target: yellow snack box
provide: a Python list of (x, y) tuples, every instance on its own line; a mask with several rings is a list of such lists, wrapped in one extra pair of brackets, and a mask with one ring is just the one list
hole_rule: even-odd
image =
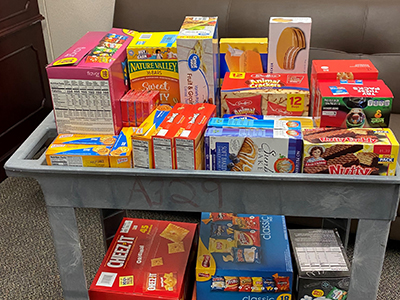
[(98, 135), (76, 134), (59, 134), (53, 142), (53, 144), (72, 144), (95, 145), (105, 145), (110, 146), (114, 145), (115, 141), (117, 140), (117, 136), (111, 135)]
[(131, 135), (135, 132), (136, 128), (132, 127), (123, 127), (114, 145), (111, 150), (109, 155), (110, 167), (115, 168), (132, 168), (133, 159), (132, 158), (132, 144)]

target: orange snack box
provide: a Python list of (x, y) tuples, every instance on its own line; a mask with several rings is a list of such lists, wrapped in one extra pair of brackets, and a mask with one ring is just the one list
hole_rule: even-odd
[(110, 152), (109, 157), (110, 167), (117, 168), (132, 168), (133, 159), (132, 158), (132, 142), (131, 137), (133, 133), (134, 133), (136, 129), (132, 127), (123, 127), (113, 147)]

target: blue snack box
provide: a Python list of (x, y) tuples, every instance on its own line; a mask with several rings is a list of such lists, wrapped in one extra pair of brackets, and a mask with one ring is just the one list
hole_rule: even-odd
[[(234, 232), (234, 238), (216, 240), (212, 235), (214, 225), (222, 222), (216, 218), (217, 213), (206, 213), (201, 214), (202, 221), (200, 225), (199, 244), (196, 265), (197, 300), (291, 300), (293, 271), (286, 224), (284, 216), (237, 214), (225, 214), (224, 224)], [(258, 229), (246, 230), (235, 225), (235, 218), (259, 224)]]
[(275, 129), (273, 128), (282, 129), (286, 129), (290, 128), (297, 129), (301, 130), (301, 123), (298, 121), (291, 121), (272, 119), (255, 119), (235, 118), (229, 119), (231, 118), (211, 118), (208, 123), (208, 127), (227, 128), (258, 128)]

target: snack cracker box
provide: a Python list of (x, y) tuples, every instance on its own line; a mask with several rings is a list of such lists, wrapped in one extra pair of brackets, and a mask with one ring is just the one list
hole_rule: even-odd
[(135, 32), (119, 29), (113, 29), (108, 32), (87, 32), (82, 38), (50, 64), (46, 67), (48, 75), (58, 133), (105, 134), (113, 134), (118, 135), (122, 125), (120, 99), (128, 89), (129, 82), (125, 79), (126, 72), (126, 48)]
[(89, 289), (89, 296), (91, 300), (104, 300), (108, 299), (121, 300), (157, 299), (180, 300), (190, 299), (192, 295), (192, 269), (194, 265), (194, 255), (197, 243), (195, 235), (198, 224), (140, 219), (124, 218)]
[(217, 17), (192, 17), (187, 16), (182, 25), (177, 39), (180, 94), (181, 103), (191, 104), (200, 103), (208, 103), (217, 105), (217, 114), (219, 114), (219, 98), (217, 93), (219, 84), (219, 62), (218, 39), (218, 28)]
[(116, 141), (111, 150), (109, 155), (110, 167), (117, 168), (132, 168), (132, 162), (133, 164), (132, 155), (132, 142), (131, 137), (134, 132), (137, 128), (129, 127), (123, 127)]
[(316, 96), (321, 103), (322, 107), (321, 112), (320, 127), (357, 128), (376, 128), (389, 127), (390, 116), (393, 100), (393, 94), (382, 80), (355, 80), (353, 81), (342, 80), (338, 81), (319, 81)]
[(370, 60), (312, 60), (312, 68), (310, 82), (311, 104), (311, 114), (319, 128), (321, 115), (321, 98), (316, 98), (317, 85), (319, 80), (358, 80), (362, 79), (367, 80), (378, 80), (378, 71)]
[(268, 65), (268, 73), (302, 73), (307, 74), (308, 70), (308, 63), (310, 47), (311, 28), (312, 20), (310, 17), (271, 17), (269, 25)]
[(256, 115), (302, 116), (308, 116), (309, 104), (309, 90), (307, 74), (278, 74), (256, 73), (227, 72), (221, 88), (221, 101), (222, 115), (229, 114), (236, 114), (243, 115), (247, 114)]
[(351, 129), (325, 128), (317, 128), (313, 129), (303, 129), (304, 148), (303, 167), (303, 173), (318, 174), (316, 173), (353, 175), (373, 175), (394, 176), (395, 174), (399, 149), (399, 144), (391, 130), (387, 128), (355, 128)]
[(226, 128), (207, 128), (205, 135), (205, 144), (206, 170), (267, 173), (301, 173), (301, 161), (303, 145), (301, 130), (289, 129), (290, 130), (276, 129)]
[(47, 165), (66, 166), (89, 167), (109, 167), (109, 160), (108, 156), (112, 146), (98, 145), (55, 144), (53, 142), (46, 151), (46, 159)]
[(160, 105), (155, 109), (135, 131), (132, 135), (132, 151), (134, 163), (134, 168), (154, 168), (152, 137), (155, 134), (156, 130), (162, 122), (166, 117), (172, 108), (168, 105)]
[(59, 134), (56, 138), (52, 143), (55, 144), (72, 144), (95, 145), (102, 145), (113, 146), (116, 140), (117, 140), (117, 136), (109, 135), (95, 135), (73, 134)]
[(200, 170), (204, 169), (204, 133), (207, 127), (207, 123), (211, 117), (215, 116), (216, 112), (216, 106), (208, 103), (199, 103), (194, 105), (195, 106), (191, 113), (191, 115), (188, 119), (188, 122), (185, 128), (179, 135), (175, 137), (175, 144), (176, 166), (177, 169), (193, 170)]
[(284, 216), (260, 215), (221, 213), (202, 213), (202, 220), (200, 224), (200, 235), (196, 265), (196, 278), (197, 300), (203, 300), (286, 300), (291, 300), (293, 271), (286, 224)]
[(252, 115), (233, 115), (225, 114), (222, 118), (237, 119), (260, 120), (267, 120), (288, 121), (297, 121), (301, 123), (301, 127), (304, 128), (315, 128), (314, 124), (313, 119), (312, 117), (301, 117), (303, 116), (298, 117), (294, 116), (290, 117), (278, 116), (272, 116)]
[(295, 260), (295, 264), (296, 284), (294, 288), (297, 299), (311, 300), (316, 299), (337, 299), (346, 300), (350, 282), (350, 265), (344, 248), (342, 244), (337, 230), (321, 229), (291, 229), (289, 232), (291, 247)]
[(208, 123), (208, 127), (227, 128), (249, 128), (272, 129), (285, 129), (283, 130), (294, 129), (301, 130), (301, 122), (289, 120), (289, 121), (270, 119), (258, 119), (236, 118), (231, 119), (229, 118), (211, 118)]
[(226, 72), (264, 73), (267, 73), (268, 38), (220, 38), (220, 82), (222, 83)]
[(179, 82), (176, 39), (178, 32), (172, 31), (170, 32), (141, 32), (136, 35), (128, 46), (127, 51), (131, 89), (144, 90), (155, 90), (160, 92), (160, 104), (168, 104), (172, 106), (180, 102)]

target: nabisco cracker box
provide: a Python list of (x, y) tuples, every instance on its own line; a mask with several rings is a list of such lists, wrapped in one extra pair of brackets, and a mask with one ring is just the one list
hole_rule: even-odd
[(122, 127), (120, 99), (128, 89), (129, 82), (126, 78), (126, 48), (135, 32), (119, 29), (113, 29), (108, 32), (87, 32), (82, 38), (50, 64), (46, 68), (48, 75), (58, 133), (103, 134), (118, 134)]
[(187, 124), (184, 130), (179, 135), (175, 137), (175, 145), (176, 167), (178, 169), (193, 170), (199, 170), (204, 169), (204, 133), (207, 127), (207, 124), (211, 117), (215, 116), (216, 112), (216, 106), (208, 103), (198, 103), (200, 104), (195, 104), (190, 116), (189, 116)]
[(350, 129), (332, 128), (316, 128), (314, 129), (303, 129), (304, 148), (303, 161), (303, 173), (318, 174), (369, 175), (395, 176), (399, 148), (399, 144), (391, 130), (387, 128), (354, 128)]
[(133, 168), (132, 162), (133, 164), (132, 155), (132, 144), (131, 137), (134, 132), (137, 128), (129, 127), (123, 127), (116, 141), (111, 150), (109, 155), (110, 167), (117, 168)]
[(311, 28), (312, 20), (310, 17), (271, 17), (269, 25), (268, 65), (268, 73), (302, 73), (307, 74), (308, 70), (308, 63), (310, 47)]
[(219, 75), (218, 31), (217, 17), (199, 17), (187, 16), (182, 25), (177, 39), (180, 94), (181, 102), (186, 104), (205, 103), (216, 104), (218, 108), (217, 98), (217, 94)]
[(192, 294), (193, 276), (192, 275), (195, 247), (197, 243), (195, 236), (197, 224), (152, 220), (124, 218), (91, 285), (89, 291), (90, 300), (100, 300), (113, 299), (118, 300), (161, 299), (178, 300), (191, 298)]
[(228, 114), (245, 115), (267, 115), (290, 116), (308, 116), (309, 106), (309, 90), (307, 74), (279, 74), (257, 73), (227, 72), (221, 88), (221, 103), (222, 115)]
[(378, 71), (370, 60), (313, 60), (310, 82), (311, 104), (311, 114), (319, 128), (320, 124), (322, 103), (320, 97), (316, 97), (316, 93), (318, 89), (318, 81), (321, 80), (363, 80), (378, 80)]
[(160, 104), (167, 104), (172, 106), (180, 102), (179, 79), (178, 71), (177, 50), (176, 40), (178, 32), (170, 31), (172, 32), (140, 32), (135, 36), (127, 48), (127, 52), (131, 89), (140, 90), (154, 90), (160, 92)]

